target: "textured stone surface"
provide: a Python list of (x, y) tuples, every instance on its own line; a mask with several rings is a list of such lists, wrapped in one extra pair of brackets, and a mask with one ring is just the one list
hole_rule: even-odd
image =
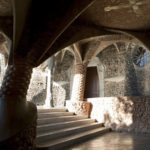
[(44, 72), (39, 68), (35, 68), (33, 71), (31, 80), (30, 85), (28, 91), (27, 100), (31, 101), (38, 105), (42, 105), (45, 104), (46, 94), (46, 79), (45, 72)]
[[(135, 49), (130, 46), (132, 45), (129, 45), (129, 49), (128, 47), (126, 54), (125, 55), (125, 94), (123, 95), (128, 96), (138, 96), (142, 95), (141, 91), (140, 93), (140, 87), (141, 89), (139, 79), (136, 72), (136, 68), (134, 66), (132, 55), (132, 53), (134, 50)], [(142, 77), (142, 74), (141, 75)], [(144, 95), (144, 92), (143, 94)]]
[(71, 100), (74, 101), (83, 101), (84, 99), (84, 91), (85, 87), (86, 73), (87, 66), (83, 64), (77, 64), (74, 66), (75, 70), (73, 76), (73, 84), (72, 91)]
[(13, 65), (8, 65), (6, 71), (2, 84), (0, 92), (0, 96), (4, 98), (5, 97), (7, 97), (7, 100), (12, 100), (13, 98), (17, 99), (17, 98), (22, 101), (24, 101), (26, 98), (28, 87), (29, 85), (32, 72), (32, 67), (25, 62), (21, 62), (21, 61)]
[(112, 81), (105, 81), (104, 90), (105, 88), (104, 92), (105, 90), (105, 96), (113, 96), (124, 95), (125, 85), (124, 86), (125, 82), (124, 80), (123, 80), (119, 82), (115, 81), (111, 82)]
[[(52, 69), (52, 81), (53, 79), (52, 88), (52, 105), (55, 107), (62, 107), (65, 105), (65, 101), (66, 99), (70, 99), (70, 92), (71, 94), (70, 88), (70, 84), (72, 71), (73, 57), (71, 53), (67, 51), (65, 54), (64, 58), (61, 60), (62, 52), (61, 50), (55, 57), (56, 57), (54, 60), (54, 69)], [(27, 99), (37, 104), (38, 105), (43, 105), (45, 104), (46, 94), (46, 74), (47, 74), (46, 70), (44, 71), (39, 67), (40, 68), (35, 68), (33, 71), (32, 77), (30, 85), (28, 92)]]
[(2, 84), (2, 80), (4, 76), (5, 70), (5, 60), (4, 55), (0, 54), (0, 86)]
[(84, 101), (78, 101), (74, 102), (69, 100), (67, 101), (66, 102), (66, 107), (70, 112), (74, 112), (75, 114), (80, 115), (88, 116), (89, 117), (91, 112), (92, 106), (90, 102)]
[(107, 48), (102, 51), (98, 56), (101, 62), (105, 69), (104, 70), (104, 96), (113, 96), (124, 95), (125, 89), (124, 87), (125, 81), (125, 47), (124, 43), (119, 44), (122, 46), (120, 50), (122, 50), (119, 52), (117, 51), (114, 45), (111, 45)]
[(0, 0), (0, 16), (11, 16), (12, 14), (12, 5), (11, 0)]
[(62, 51), (58, 53), (55, 59), (55, 63), (53, 75), (53, 90), (52, 88), (53, 94), (53, 100), (54, 106), (64, 106), (65, 102), (66, 99), (70, 99), (71, 90), (70, 83), (72, 79), (72, 73), (73, 69), (72, 67), (74, 60), (73, 54), (71, 52), (67, 51), (66, 51), (64, 56), (62, 59), (63, 51)]
[(66, 94), (66, 90), (63, 88), (64, 87), (58, 84), (53, 84), (52, 92), (53, 94), (53, 106), (56, 107), (64, 107), (65, 106)]
[(139, 133), (150, 133), (150, 97), (108, 97), (106, 98), (101, 98), (87, 99), (89, 100), (87, 101), (92, 103), (92, 108), (91, 117), (98, 120), (100, 122), (105, 122), (105, 125), (112, 128), (113, 130), (122, 131), (129, 131)]
[(13, 65), (8, 65), (6, 71), (2, 84), (0, 92), (0, 103), (1, 103), (0, 107), (1, 107), (0, 111), (1, 117), (0, 115), (1, 120), (0, 125), (0, 149), (7, 150), (11, 150), (9, 149), (15, 150), (24, 149), (22, 150), (28, 149), (26, 150), (34, 149), (34, 142), (36, 134), (36, 124), (37, 114), (36, 106), (30, 103), (27, 103), (26, 100), (27, 90), (29, 85), (32, 72), (32, 66), (26, 61), (21, 57), (15, 55), (18, 59), (14, 61)]
[[(144, 14), (148, 14), (149, 7), (149, 1), (143, 0), (142, 1), (138, 0), (123, 0), (125, 1), (119, 0), (108, 0), (110, 1), (104, 0), (100, 0), (102, 1), (97, 1), (82, 14), (80, 18), (83, 21), (93, 24), (106, 27), (122, 29), (135, 29), (137, 30), (149, 28), (149, 21), (150, 19), (148, 15), (144, 15)], [(138, 2), (141, 2), (141, 5), (138, 5)], [(110, 7), (109, 11), (105, 10)], [(122, 6), (126, 6), (127, 7), (122, 7)]]
[(141, 45), (137, 45), (133, 43), (131, 43), (127, 46), (125, 43), (121, 42), (117, 43), (118, 51), (114, 45), (112, 45), (103, 50), (102, 52), (98, 54), (98, 56), (101, 62), (104, 67), (104, 96), (148, 96), (150, 92), (150, 85), (149, 81), (150, 75), (149, 71), (150, 67), (150, 55), (148, 54), (146, 59), (144, 60), (148, 62), (145, 66), (141, 67), (139, 67), (134, 64), (133, 57), (133, 52)]
[(109, 78), (123, 75), (124, 73), (125, 75), (125, 52), (126, 52), (124, 48), (124, 43), (122, 43), (122, 47), (123, 47), (120, 52), (117, 51), (115, 46), (113, 45), (111, 45), (105, 49), (100, 53), (99, 54), (98, 56), (100, 60), (106, 68), (104, 69), (106, 69), (105, 74), (105, 78)]

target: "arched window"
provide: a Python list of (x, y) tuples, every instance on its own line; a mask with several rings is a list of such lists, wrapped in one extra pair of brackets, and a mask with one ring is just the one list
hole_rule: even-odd
[(150, 52), (146, 50), (142, 47), (139, 47), (135, 49), (134, 50), (132, 54), (133, 61), (135, 65), (139, 67), (143, 67), (147, 65), (148, 64), (150, 59), (149, 60), (150, 56)]

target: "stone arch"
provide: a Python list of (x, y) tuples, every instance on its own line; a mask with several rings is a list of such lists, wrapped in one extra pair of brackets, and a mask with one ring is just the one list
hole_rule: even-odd
[(60, 53), (61, 52), (62, 53), (61, 56), (61, 62), (62, 62), (67, 52), (70, 52), (75, 58), (75, 55), (73, 49), (71, 47), (67, 47), (65, 48), (61, 51), (57, 52)]
[(79, 50), (78, 45), (79, 44), (75, 43), (74, 44), (63, 49), (62, 52), (61, 61), (62, 61), (67, 51), (70, 51), (68, 52), (72, 53), (73, 57), (74, 55), (75, 62), (82, 62), (82, 60), (81, 55)]

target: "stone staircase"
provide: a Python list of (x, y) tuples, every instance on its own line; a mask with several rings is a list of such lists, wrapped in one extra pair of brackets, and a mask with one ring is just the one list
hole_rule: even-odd
[(52, 150), (61, 149), (65, 147), (68, 147), (72, 145), (91, 138), (102, 134), (110, 131), (110, 129), (108, 128), (103, 127), (103, 124), (98, 124), (100, 123), (95, 122), (95, 120), (87, 118), (86, 116), (78, 116), (71, 112), (67, 112), (67, 110), (65, 109), (38, 109), (37, 134), (36, 144), (37, 150)]

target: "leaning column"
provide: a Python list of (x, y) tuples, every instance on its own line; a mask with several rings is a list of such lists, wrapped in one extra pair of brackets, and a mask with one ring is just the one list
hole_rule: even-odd
[(75, 64), (75, 68), (73, 82), (72, 93), (71, 98), (72, 108), (73, 110), (76, 114), (85, 115), (89, 116), (90, 106), (90, 104), (88, 102), (84, 101), (84, 94), (85, 86), (86, 76), (87, 64), (79, 63), (81, 64)]
[(73, 80), (72, 94), (71, 99), (73, 102), (79, 101), (83, 101), (84, 99), (84, 90), (85, 86), (86, 72), (86, 65), (84, 64), (76, 64), (75, 67), (74, 75)]
[(32, 66), (26, 62), (27, 61), (21, 58), (17, 58), (13, 64), (9, 65), (8, 66), (5, 74), (0, 92), (0, 145), (0, 149), (3, 150), (7, 149), (8, 150), (20, 150), (18, 149), (27, 150), (31, 150), (35, 148), (35, 143), (34, 143), (36, 135), (36, 126), (37, 112), (36, 107), (35, 105), (31, 103), (26, 101), (26, 96), (32, 72)]

